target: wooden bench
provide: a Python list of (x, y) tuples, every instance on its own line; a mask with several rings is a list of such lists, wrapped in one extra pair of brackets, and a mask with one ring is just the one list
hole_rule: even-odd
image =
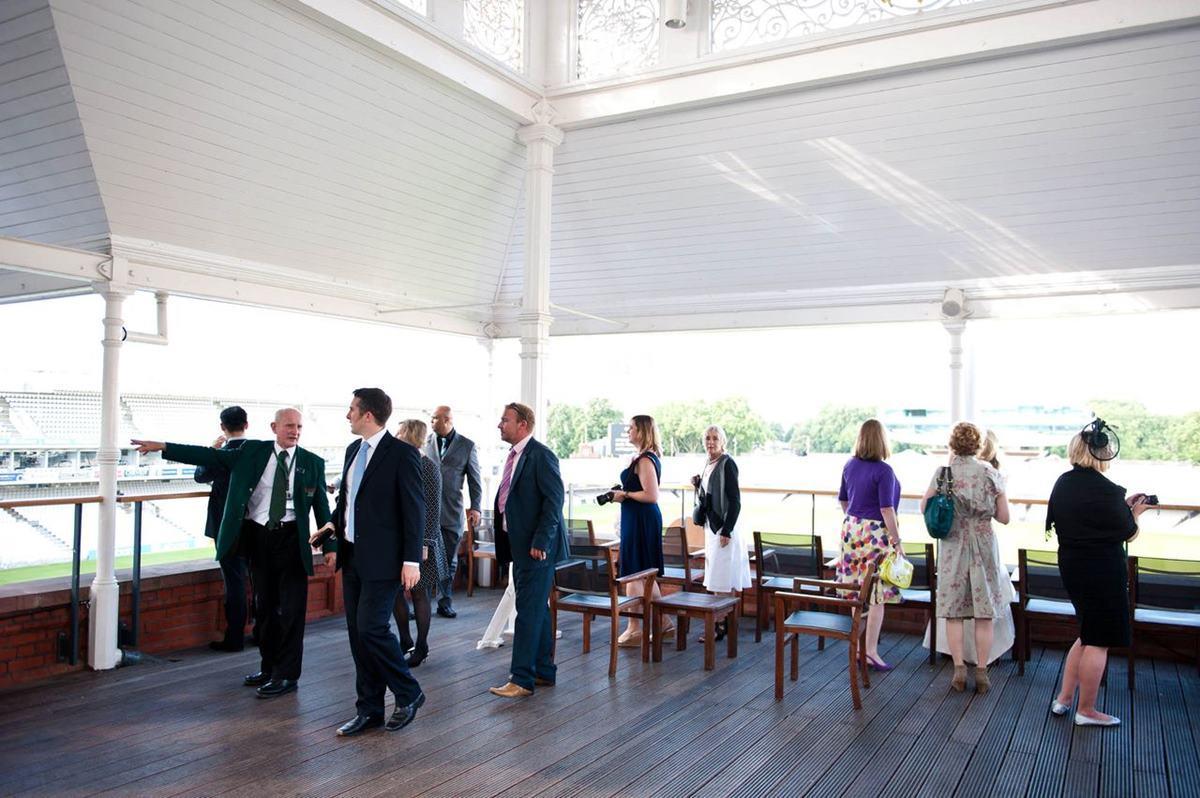
[(724, 619), (728, 621), (727, 646), (727, 656), (734, 659), (737, 655), (737, 627), (739, 599), (733, 596), (726, 597), (705, 593), (680, 592), (660, 597), (652, 602), (653, 625), (652, 658), (654, 662), (662, 662), (662, 641), (663, 615), (668, 614), (676, 616), (676, 650), (685, 650), (688, 633), (689, 618), (703, 619), (705, 626), (704, 645), (705, 649), (704, 670), (713, 670), (715, 666), (715, 624)]

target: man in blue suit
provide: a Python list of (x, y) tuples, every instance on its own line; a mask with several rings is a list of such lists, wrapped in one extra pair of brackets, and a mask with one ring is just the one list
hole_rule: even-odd
[(530, 408), (517, 402), (506, 405), (498, 427), (501, 439), (512, 446), (506, 459), (494, 507), (496, 522), (496, 549), (501, 568), (511, 559), (517, 614), (513, 642), (510, 679), (504, 686), (489, 688), (492, 693), (502, 697), (515, 698), (531, 696), (536, 686), (552, 686), (556, 679), (548, 601), (553, 582), (555, 564), (566, 560), (570, 554), (567, 531), (562, 512), (564, 492), (557, 458), (546, 446), (533, 439), (534, 415)]

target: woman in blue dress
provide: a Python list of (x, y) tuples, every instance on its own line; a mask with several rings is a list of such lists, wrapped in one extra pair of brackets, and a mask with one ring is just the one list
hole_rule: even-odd
[[(634, 415), (629, 426), (629, 439), (639, 452), (621, 474), (621, 490), (613, 490), (613, 500), (621, 504), (620, 543), (620, 575), (624, 576), (653, 568), (663, 575), (662, 516), (658, 505), (659, 483), (661, 476), (661, 448), (659, 432), (653, 418), (647, 415)], [(641, 620), (631, 617), (627, 627), (618, 639), (618, 644), (624, 647), (641, 646)], [(637, 582), (627, 585), (628, 595), (640, 595), (644, 584)], [(652, 597), (657, 598), (662, 594), (655, 583)], [(664, 639), (673, 630), (664, 630)]]

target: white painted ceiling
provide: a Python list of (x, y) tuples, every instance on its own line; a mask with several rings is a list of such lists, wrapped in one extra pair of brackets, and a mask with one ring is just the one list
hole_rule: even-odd
[[(966, 287), (978, 300), (1200, 286), (1200, 27), (1180, 27), (700, 107), (570, 130), (555, 154), (551, 291), (557, 334), (871, 320), (892, 304), (933, 303), (948, 284)], [(517, 123), (488, 102), (347, 34), (320, 17), (271, 0), (7, 0), (0, 16), (0, 235), (73, 245), (159, 247), (343, 296), (358, 293), (390, 308), (438, 307), (448, 329), (480, 329), (492, 320), (511, 335), (522, 286), (524, 148), (515, 138)]]

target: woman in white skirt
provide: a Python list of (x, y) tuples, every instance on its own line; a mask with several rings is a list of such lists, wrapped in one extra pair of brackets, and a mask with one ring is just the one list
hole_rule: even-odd
[[(705, 430), (704, 443), (708, 458), (702, 473), (693, 477), (693, 485), (698, 489), (698, 503), (697, 514), (702, 514), (705, 531), (705, 567), (704, 586), (710, 592), (720, 595), (731, 595), (752, 585), (746, 536), (738, 527), (741, 507), (737, 465), (725, 451), (727, 437), (721, 427), (713, 425)], [(723, 621), (716, 626), (715, 639), (722, 640), (727, 632), (727, 623)]]

